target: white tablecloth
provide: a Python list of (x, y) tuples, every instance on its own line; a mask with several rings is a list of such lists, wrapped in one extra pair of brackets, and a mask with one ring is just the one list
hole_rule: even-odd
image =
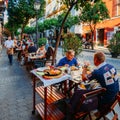
[(43, 78), (42, 76), (38, 75), (36, 71), (39, 70), (40, 71), (44, 71), (42, 70), (47, 69), (47, 67), (42, 67), (31, 71), (31, 73), (32, 73), (36, 76), (43, 82), (43, 86), (46, 87), (60, 82), (64, 81), (68, 79), (71, 79), (71, 76), (67, 74), (62, 75), (60, 78), (48, 79)]

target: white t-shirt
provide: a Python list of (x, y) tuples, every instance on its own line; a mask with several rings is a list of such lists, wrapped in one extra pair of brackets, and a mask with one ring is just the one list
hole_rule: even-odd
[(5, 41), (5, 47), (8, 48), (13, 48), (14, 46), (14, 41), (12, 40), (9, 40)]

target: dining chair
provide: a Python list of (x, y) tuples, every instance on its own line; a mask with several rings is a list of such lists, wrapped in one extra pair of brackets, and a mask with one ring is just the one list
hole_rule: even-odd
[(112, 119), (113, 120), (118, 120), (118, 114), (116, 112)]
[[(98, 120), (102, 118), (105, 120), (106, 120), (106, 118), (114, 120), (118, 120), (119, 117), (120, 119), (120, 111), (119, 113), (120, 109), (120, 103), (119, 105), (120, 101), (120, 96), (119, 93), (116, 97), (116, 99), (110, 107), (110, 109), (108, 109), (108, 111), (100, 117), (96, 119)], [(112, 119), (112, 117), (113, 117), (113, 118)]]
[(46, 60), (41, 59), (37, 59), (33, 61), (34, 64), (34, 68), (44, 67), (46, 62)]
[[(98, 88), (100, 89), (96, 89), (87, 93), (83, 94), (78, 105), (77, 106), (72, 117), (74, 118), (71, 120), (81, 119), (82, 118), (86, 118), (88, 116), (90, 120), (92, 120), (91, 113), (92, 110), (84, 112), (78, 112), (79, 110), (86, 101), (90, 101), (88, 100), (95, 98), (93, 97), (97, 97), (103, 94), (106, 90), (105, 88)], [(71, 108), (70, 104), (68, 104), (69, 110)]]

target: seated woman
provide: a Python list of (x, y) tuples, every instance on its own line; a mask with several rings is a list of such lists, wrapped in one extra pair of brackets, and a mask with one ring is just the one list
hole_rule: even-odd
[(46, 60), (52, 60), (54, 52), (54, 49), (50, 46), (48, 47), (45, 57), (46, 55)]
[(38, 59), (34, 60), (34, 68), (42, 67), (46, 65), (45, 64), (46, 59), (45, 61), (46, 56), (46, 52), (45, 45), (43, 43), (38, 49), (36, 53), (38, 55)]
[(46, 56), (46, 61), (45, 66), (49, 66), (52, 65), (52, 61), (54, 53), (54, 49), (50, 46), (49, 46), (46, 53), (45, 58)]
[(38, 55), (39, 55), (40, 60), (41, 59), (44, 59), (46, 56), (46, 52), (45, 45), (43, 43), (38, 49), (36, 53)]

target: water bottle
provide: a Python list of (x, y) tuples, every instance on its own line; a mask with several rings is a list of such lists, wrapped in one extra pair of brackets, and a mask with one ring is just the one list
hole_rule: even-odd
[(70, 65), (67, 69), (68, 74), (71, 74), (71, 70)]

